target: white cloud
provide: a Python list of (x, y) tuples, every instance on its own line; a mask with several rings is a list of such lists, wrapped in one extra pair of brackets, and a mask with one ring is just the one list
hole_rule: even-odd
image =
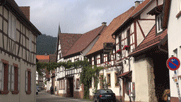
[(30, 18), (32, 23), (44, 34), (50, 35), (53, 36), (57, 36), (58, 30), (58, 25), (60, 22), (61, 30), (62, 32), (67, 33), (84, 33), (97, 27), (101, 25), (102, 22), (107, 22), (107, 25), (116, 17), (128, 9), (132, 6), (134, 6), (134, 2), (135, 0), (88, 0), (15, 0), (19, 6), (30, 6)]

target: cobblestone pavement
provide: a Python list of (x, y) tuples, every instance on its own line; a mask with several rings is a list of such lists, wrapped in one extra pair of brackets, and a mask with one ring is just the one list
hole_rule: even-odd
[(48, 93), (45, 92), (45, 90), (42, 90), (42, 91), (37, 94), (39, 95), (36, 95), (36, 102), (92, 102), (94, 101), (89, 101), (80, 99), (70, 98), (62, 97), (54, 95), (52, 95)]

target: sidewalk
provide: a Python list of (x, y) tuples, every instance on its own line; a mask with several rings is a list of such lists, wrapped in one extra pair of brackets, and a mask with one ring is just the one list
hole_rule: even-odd
[[(67, 98), (75, 100), (79, 100), (87, 102), (93, 102), (93, 100), (89, 99), (82, 99), (71, 97), (66, 97), (60, 96), (56, 94), (50, 94), (48, 91), (47, 93), (45, 89), (45, 93), (49, 94), (54, 97), (56, 97)], [(42, 91), (43, 91), (43, 90), (42, 89)]]

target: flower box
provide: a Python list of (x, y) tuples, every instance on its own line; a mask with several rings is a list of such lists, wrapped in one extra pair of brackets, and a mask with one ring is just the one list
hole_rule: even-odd
[(117, 53), (121, 53), (121, 49), (120, 49), (115, 52)]
[(129, 50), (130, 46), (126, 45), (125, 45), (123, 49), (124, 50)]

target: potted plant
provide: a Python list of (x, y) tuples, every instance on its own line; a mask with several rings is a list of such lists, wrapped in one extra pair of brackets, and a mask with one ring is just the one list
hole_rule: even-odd
[(115, 52), (120, 54), (121, 53), (121, 49), (120, 49)]
[(124, 50), (129, 50), (129, 47), (131, 46), (125, 45), (123, 49)]

